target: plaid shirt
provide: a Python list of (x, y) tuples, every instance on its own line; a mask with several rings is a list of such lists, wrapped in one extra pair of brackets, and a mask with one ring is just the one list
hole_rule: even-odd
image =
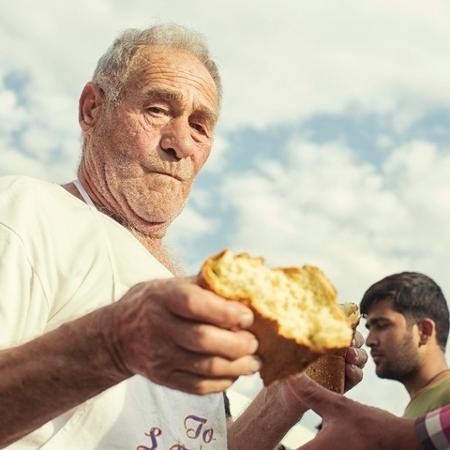
[(416, 430), (421, 444), (424, 450), (443, 450), (450, 449), (450, 404), (416, 419)]

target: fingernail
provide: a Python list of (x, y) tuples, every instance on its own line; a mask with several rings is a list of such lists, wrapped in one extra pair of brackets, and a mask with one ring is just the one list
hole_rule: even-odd
[(252, 353), (256, 352), (257, 349), (259, 344), (256, 338), (252, 338), (249, 344), (249, 352)]
[(355, 348), (349, 348), (347, 351), (346, 357), (346, 361), (350, 363), (353, 363), (355, 360), (357, 356), (357, 352)]
[(253, 322), (253, 316), (251, 313), (247, 313), (247, 312), (240, 315), (240, 326), (243, 328), (247, 328), (251, 326)]

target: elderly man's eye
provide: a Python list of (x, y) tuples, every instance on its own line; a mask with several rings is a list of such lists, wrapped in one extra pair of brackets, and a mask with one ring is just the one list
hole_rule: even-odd
[(154, 115), (165, 115), (169, 112), (167, 110), (161, 107), (155, 106), (150, 106), (152, 107), (148, 107), (147, 110), (148, 112)]
[(207, 131), (205, 127), (202, 124), (194, 122), (191, 122), (190, 126), (200, 133), (204, 135), (207, 135)]

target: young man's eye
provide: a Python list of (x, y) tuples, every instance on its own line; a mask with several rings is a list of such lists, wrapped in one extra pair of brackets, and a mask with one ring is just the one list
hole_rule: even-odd
[(366, 324), (366, 328), (367, 328), (369, 332), (373, 330), (382, 330), (388, 328), (388, 326), (391, 324), (383, 322), (382, 322), (378, 322), (376, 323)]

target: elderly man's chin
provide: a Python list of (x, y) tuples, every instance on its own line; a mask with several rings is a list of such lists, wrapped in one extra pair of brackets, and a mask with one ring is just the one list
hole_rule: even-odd
[(177, 196), (172, 193), (170, 195), (161, 195), (160, 193), (150, 192), (148, 195), (136, 197), (128, 201), (132, 216), (130, 221), (135, 229), (146, 235), (151, 235), (155, 237), (163, 237), (167, 228), (174, 219), (181, 213), (186, 203), (185, 196), (179, 192)]

